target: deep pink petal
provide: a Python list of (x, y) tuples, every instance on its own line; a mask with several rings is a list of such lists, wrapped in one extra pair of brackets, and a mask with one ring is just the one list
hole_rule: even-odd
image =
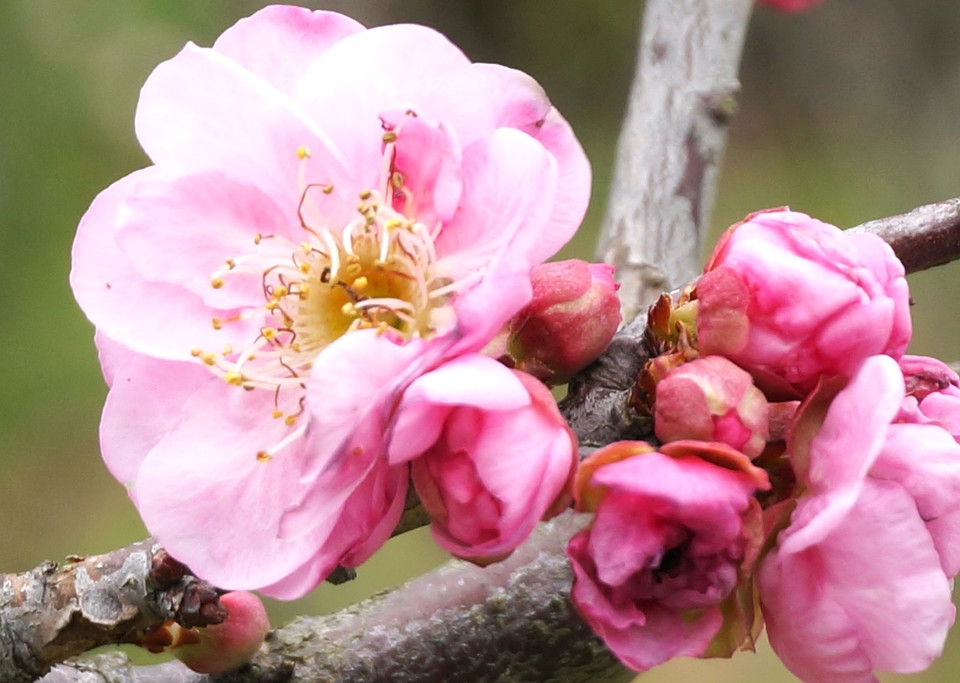
[(530, 396), (508, 368), (486, 357), (475, 353), (459, 357), (417, 378), (405, 391), (391, 430), (389, 456), (392, 463), (404, 462), (418, 456), (432, 446), (438, 438), (447, 416), (453, 406), (470, 406), (485, 410), (514, 410), (529, 404)]
[(331, 46), (345, 37), (363, 31), (365, 27), (348, 17), (331, 11), (311, 11), (304, 8), (286, 5), (275, 5), (267, 7), (240, 21), (220, 35), (212, 47), (288, 95), (293, 94), (300, 78), (309, 66)]

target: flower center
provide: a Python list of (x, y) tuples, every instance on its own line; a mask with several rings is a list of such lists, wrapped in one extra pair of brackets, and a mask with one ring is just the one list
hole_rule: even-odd
[[(450, 328), (455, 323), (451, 300), (466, 282), (453, 282), (441, 272), (434, 247), (434, 233), (421, 223), (398, 212), (392, 205), (396, 180), (390, 177), (386, 189), (387, 200), (371, 189), (360, 193), (355, 217), (342, 228), (310, 227), (302, 219), (302, 208), (312, 187), (331, 193), (332, 186), (305, 185), (300, 207), (304, 241), (297, 243), (279, 235), (255, 235), (252, 252), (230, 258), (211, 277), (212, 288), (230, 287), (232, 276), (258, 274), (262, 283), (262, 304), (247, 308), (233, 318), (212, 318), (216, 330), (252, 320), (262, 323), (255, 338), (239, 350), (229, 346), (218, 353), (197, 348), (191, 353), (227, 382), (247, 389), (270, 389), (276, 394), (274, 418), (285, 415), (279, 408), (281, 389), (298, 388), (300, 410), (285, 417), (290, 426), (303, 410), (302, 390), (315, 357), (329, 344), (352, 331), (370, 328), (404, 341), (414, 337), (429, 338)], [(310, 154), (301, 148), (297, 153), (302, 160)]]

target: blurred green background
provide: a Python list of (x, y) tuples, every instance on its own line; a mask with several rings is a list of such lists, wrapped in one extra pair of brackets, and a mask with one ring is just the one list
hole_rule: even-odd
[[(223, 29), (267, 3), (251, 0), (4, 0), (0, 5), (0, 292), (0, 307), (0, 519), (0, 571), (22, 571), (48, 558), (103, 552), (144, 537), (145, 532), (121, 487), (110, 478), (98, 457), (97, 424), (105, 391), (92, 342), (92, 329), (74, 303), (67, 283), (74, 226), (98, 190), (147, 162), (133, 134), (133, 116), (140, 85), (155, 65), (175, 54), (187, 40), (208, 46)], [(715, 232), (756, 209), (786, 204), (843, 227), (960, 194), (960, 6), (953, 0), (829, 0), (806, 15), (788, 16), (758, 7), (750, 30), (742, 73), (743, 95), (726, 156), (714, 223)], [(631, 73), (642, 3), (623, 0), (347, 0), (306, 5), (341, 10), (369, 25), (413, 21), (440, 28), (474, 60), (502, 62), (537, 77), (577, 131), (595, 167), (594, 199), (584, 229), (564, 255), (590, 257), (603, 209), (614, 147)], [(300, 603), (270, 606), (277, 623), (296, 613), (327, 611), (415, 575), (444, 558), (422, 534), (394, 541), (361, 572), (361, 580), (342, 587), (323, 586)], [(956, 316), (960, 270), (955, 264), (913, 277), (915, 352), (960, 360), (960, 322)], [(643, 681), (792, 681), (766, 649), (760, 657), (741, 655), (728, 662), (676, 662), (643, 677)], [(960, 639), (955, 639), (942, 660), (926, 674), (885, 680), (941, 681), (955, 679), (960, 671)]]

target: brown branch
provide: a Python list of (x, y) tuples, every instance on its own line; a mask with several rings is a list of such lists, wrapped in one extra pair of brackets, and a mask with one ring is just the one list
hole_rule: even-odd
[(736, 111), (739, 88), (737, 73), (753, 0), (648, 0), (645, 6), (636, 71), (618, 147), (611, 192), (597, 252), (598, 259), (616, 266), (625, 319), (630, 319), (653, 302), (662, 291), (674, 289), (697, 275), (702, 247), (712, 210), (719, 165), (726, 141), (728, 127)]
[(852, 228), (849, 230), (871, 232), (878, 235), (891, 245), (908, 273), (913, 273), (960, 259), (960, 197), (932, 204), (918, 207), (907, 213), (873, 220)]
[[(104, 663), (118, 680), (175, 680), (191, 683), (214, 681), (245, 683), (272, 681), (314, 681), (318, 683), (388, 681), (400, 683), (460, 681), (539, 681), (550, 682), (627, 681), (634, 675), (622, 666), (575, 613), (569, 600), (571, 573), (563, 552), (566, 541), (586, 520), (569, 511), (541, 528), (507, 560), (483, 569), (456, 560), (409, 583), (397, 590), (376, 596), (333, 615), (298, 619), (270, 635), (251, 665), (229, 675), (210, 677), (187, 674), (179, 663), (136, 669), (113, 654)], [(73, 665), (59, 667), (43, 681), (53, 683), (82, 680), (80, 669)], [(83, 664), (89, 672), (94, 661)]]
[(155, 541), (149, 539), (110, 553), (86, 558), (70, 558), (62, 568), (49, 561), (26, 573), (1, 575), (0, 581), (0, 680), (10, 683), (33, 680), (47, 672), (52, 665), (101, 645), (116, 643), (139, 643), (152, 628), (171, 618), (188, 627), (220, 623), (226, 615), (215, 588), (185, 572), (185, 567), (171, 558)]

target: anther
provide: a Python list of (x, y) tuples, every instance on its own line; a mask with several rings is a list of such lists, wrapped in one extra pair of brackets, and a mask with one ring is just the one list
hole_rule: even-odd
[(256, 459), (260, 462), (269, 462), (273, 457), (266, 451), (258, 451), (256, 455)]
[(396, 141), (398, 137), (396, 132), (391, 130), (386, 132), (382, 137), (382, 141), (388, 144), (392, 143)]
[(211, 278), (211, 287), (215, 289), (219, 289), (223, 287), (224, 283), (223, 279), (218, 277)]
[(215, 365), (217, 358), (215, 353), (209, 352), (201, 352), (198, 357), (205, 364), (209, 366)]
[(235, 370), (229, 370), (224, 376), (224, 380), (229, 384), (236, 386), (242, 386), (244, 381), (243, 377), (241, 373)]
[(301, 146), (297, 148), (297, 155), (300, 160), (303, 160), (311, 157), (311, 153), (308, 147)]

